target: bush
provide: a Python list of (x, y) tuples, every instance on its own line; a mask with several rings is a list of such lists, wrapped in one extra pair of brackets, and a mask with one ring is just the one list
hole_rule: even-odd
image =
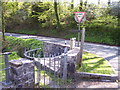
[(118, 18), (114, 16), (107, 15), (107, 16), (97, 18), (97, 19), (90, 21), (87, 22), (86, 29), (86, 39), (85, 39), (86, 41), (95, 42), (103, 43), (107, 44), (116, 45), (120, 45), (119, 42), (119, 37), (118, 35), (120, 34), (119, 29), (120, 27), (118, 25)]
[(37, 40), (33, 39), (23, 39), (14, 37), (6, 36), (6, 40), (7, 41), (3, 42), (2, 52), (7, 52), (8, 51), (13, 52), (13, 51), (17, 52), (19, 56), (24, 57), (23, 55), (25, 48), (32, 48), (30, 49), (41, 48), (42, 46), (42, 41)]

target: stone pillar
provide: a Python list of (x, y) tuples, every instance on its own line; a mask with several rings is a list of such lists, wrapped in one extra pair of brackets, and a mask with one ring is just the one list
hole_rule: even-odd
[(14, 86), (16, 87), (14, 88), (33, 88), (34, 86), (34, 62), (31, 60), (26, 59), (22, 58), (23, 59), (15, 60), (11, 60), (10, 62), (10, 66), (11, 68), (10, 73), (11, 81), (12, 81)]
[(76, 67), (74, 62), (68, 62), (67, 66), (68, 78), (72, 78), (73, 79), (74, 78), (75, 68)]

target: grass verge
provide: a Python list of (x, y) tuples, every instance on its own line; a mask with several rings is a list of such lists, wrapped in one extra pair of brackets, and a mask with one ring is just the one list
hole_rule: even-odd
[(111, 67), (106, 60), (91, 53), (85, 52), (84, 51), (83, 58), (81, 69), (80, 66), (79, 68), (77, 64), (76, 71), (78, 72), (82, 72), (95, 73), (102, 74), (106, 74), (110, 75), (115, 74), (115, 73)]

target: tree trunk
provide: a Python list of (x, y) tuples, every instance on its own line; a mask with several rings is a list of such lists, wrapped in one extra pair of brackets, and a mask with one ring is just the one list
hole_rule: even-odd
[(100, 0), (98, 0), (98, 5), (100, 5)]
[(83, 2), (84, 1), (80, 0), (80, 5), (79, 10), (81, 11), (82, 10)]
[(74, 0), (71, 0), (71, 9), (75, 8), (74, 7)]
[(111, 1), (109, 0), (108, 1), (108, 6), (110, 6)]
[(57, 27), (59, 31), (60, 28), (60, 23), (58, 11), (57, 6), (57, 0), (54, 0), (54, 6), (55, 14), (57, 22)]
[(84, 4), (86, 8), (88, 0), (86, 0)]
[(2, 16), (1, 20), (2, 18), (2, 38), (5, 42), (5, 26), (4, 17), (4, 13), (2, 5), (2, 1), (1, 3), (2, 11), (1, 9)]

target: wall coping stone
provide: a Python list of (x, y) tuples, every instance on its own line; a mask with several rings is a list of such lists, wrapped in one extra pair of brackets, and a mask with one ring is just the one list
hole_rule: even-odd
[(70, 47), (70, 45), (67, 45), (55, 42), (45, 41), (43, 41), (43, 43), (47, 43), (57, 45), (63, 46)]
[(32, 63), (33, 61), (25, 58), (21, 58), (17, 60), (12, 60), (8, 62), (14, 66), (18, 67), (24, 64), (28, 63)]

